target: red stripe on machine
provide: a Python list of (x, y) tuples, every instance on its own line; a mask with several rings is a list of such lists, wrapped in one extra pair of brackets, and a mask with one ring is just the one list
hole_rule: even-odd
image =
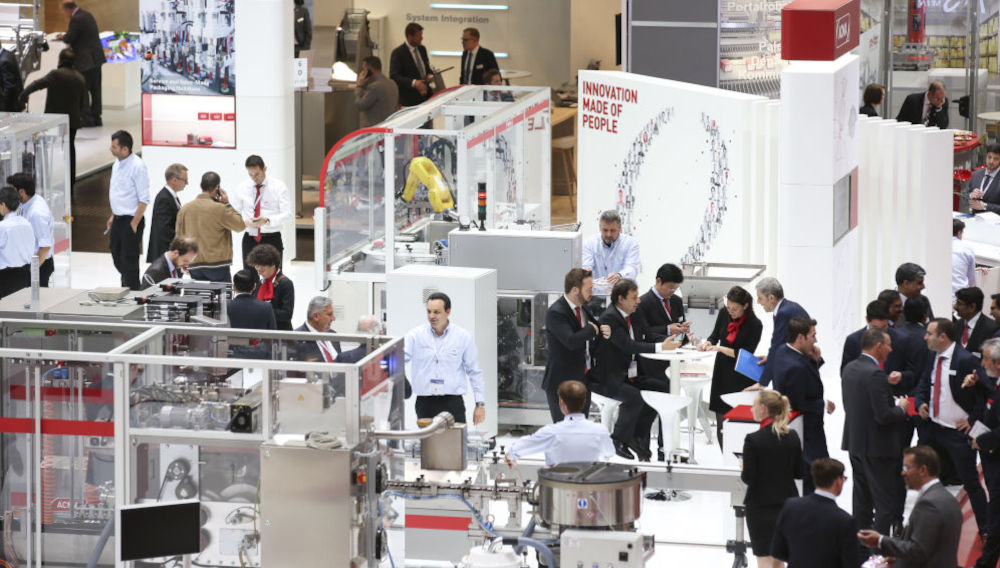
[[(103, 389), (91, 388), (89, 389), (82, 389), (82, 396), (83, 402), (88, 403), (113, 404), (113, 389)], [(41, 399), (49, 401), (72, 401), (77, 394), (70, 389), (62, 387), (41, 387)], [(13, 400), (25, 400), (27, 389), (24, 385), (10, 385), (10, 398)]]
[(549, 102), (550, 101), (546, 100), (539, 103), (528, 108), (525, 112), (525, 117), (531, 116), (549, 107)]
[[(91, 436), (114, 437), (114, 422), (78, 421), (43, 419), (41, 423), (41, 433), (51, 435)], [(34, 433), (35, 420), (30, 418), (0, 418), (0, 433), (29, 434)]]
[(485, 131), (479, 135), (470, 140), (467, 145), (467, 148), (470, 149), (480, 144), (494, 136), (494, 129), (490, 129)]
[(409, 529), (422, 529), (445, 530), (467, 531), (470, 523), (470, 517), (454, 517), (427, 515), (418, 515), (406, 514), (405, 527)]

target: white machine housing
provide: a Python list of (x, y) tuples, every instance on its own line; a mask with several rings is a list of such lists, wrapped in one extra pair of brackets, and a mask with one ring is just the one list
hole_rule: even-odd
[(644, 568), (645, 558), (642, 535), (635, 532), (627, 532), (584, 530), (565, 530), (560, 537), (560, 565), (564, 568), (592, 567), (609, 568)]
[[(503, 290), (524, 290), (563, 293), (565, 274), (582, 263), (582, 237), (580, 232), (495, 229), (480, 231), (455, 229), (448, 234), (449, 266), (493, 268), (498, 271), (498, 289)], [(529, 268), (524, 264), (528, 258), (531, 262)]]

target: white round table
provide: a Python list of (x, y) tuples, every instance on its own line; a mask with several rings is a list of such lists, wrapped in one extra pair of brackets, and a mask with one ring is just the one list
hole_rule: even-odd
[[(642, 353), (641, 356), (650, 359), (661, 361), (668, 361), (672, 363), (667, 369), (667, 375), (670, 380), (670, 394), (679, 395), (683, 394), (681, 383), (680, 364), (687, 361), (696, 361), (714, 356), (715, 352), (711, 351), (698, 351), (693, 349), (682, 348), (658, 353)], [(688, 411), (688, 419), (692, 433), (697, 422), (697, 410), (699, 401), (691, 400)], [(675, 415), (675, 422), (672, 429), (673, 433), (673, 447), (677, 446), (679, 442), (679, 416)], [(693, 436), (689, 436), (689, 455), (693, 455)]]
[(532, 76), (532, 73), (527, 71), (511, 69), (501, 69), (500, 72), (503, 80), (506, 85), (510, 86), (510, 80), (515, 80), (527, 78)]

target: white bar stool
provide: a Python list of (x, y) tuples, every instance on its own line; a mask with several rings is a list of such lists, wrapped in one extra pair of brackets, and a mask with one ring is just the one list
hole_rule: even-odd
[(692, 399), (687, 396), (670, 394), (656, 391), (642, 390), (641, 395), (644, 401), (657, 412), (663, 430), (665, 458), (670, 461), (674, 453), (673, 440), (673, 430), (676, 420), (678, 411), (691, 403)]
[(592, 391), (591, 394), (591, 402), (597, 405), (600, 411), (601, 423), (605, 425), (609, 433), (613, 432), (614, 426), (617, 419), (618, 409), (621, 402), (615, 399), (604, 396)]
[(692, 399), (687, 411), (687, 422), (689, 433), (689, 446), (691, 462), (694, 463), (695, 451), (695, 431), (698, 424), (702, 425), (708, 444), (712, 444), (712, 428), (706, 413), (700, 411), (701, 404), (704, 388), (711, 384), (711, 375), (689, 375), (681, 377), (681, 386), (684, 392)]

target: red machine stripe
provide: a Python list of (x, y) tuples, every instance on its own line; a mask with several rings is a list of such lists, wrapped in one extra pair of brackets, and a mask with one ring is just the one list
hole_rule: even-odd
[(470, 521), (470, 517), (454, 517), (427, 515), (418, 515), (406, 514), (405, 528), (416, 529), (446, 530), (467, 531), (469, 526)]

